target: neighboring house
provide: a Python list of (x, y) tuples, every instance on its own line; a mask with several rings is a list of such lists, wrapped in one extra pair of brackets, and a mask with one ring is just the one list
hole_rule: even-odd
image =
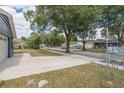
[[(90, 40), (86, 41), (85, 47), (88, 49), (89, 48), (105, 48), (106, 46), (106, 40), (104, 39), (99, 39), (95, 40)], [(117, 40), (108, 40), (108, 46), (117, 46), (118, 42)]]
[(1, 62), (5, 59), (12, 56), (13, 54), (13, 38), (16, 38), (16, 35), (13, 21), (12, 16), (8, 13), (2, 9), (0, 7), (0, 62)]
[(87, 42), (86, 40), (85, 47), (87, 49), (94, 48), (95, 45), (93, 40), (88, 40)]
[(17, 49), (24, 49), (26, 47), (25, 42), (26, 38), (24, 37), (20, 37), (22, 38), (16, 38), (12, 41), (14, 41), (14, 48)]

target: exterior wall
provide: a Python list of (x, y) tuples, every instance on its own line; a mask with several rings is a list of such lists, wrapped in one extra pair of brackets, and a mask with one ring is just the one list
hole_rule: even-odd
[(1, 62), (6, 58), (8, 57), (8, 38), (2, 35), (0, 35), (0, 62)]
[(87, 49), (94, 48), (94, 43), (92, 42), (87, 42), (85, 45), (86, 50)]
[(7, 57), (11, 57), (13, 54), (13, 40), (12, 42), (13, 38), (13, 34), (12, 33), (10, 24), (8, 16), (6, 16), (6, 15), (1, 13), (1, 9), (0, 12), (0, 34), (1, 38), (5, 38), (2, 40), (0, 40), (0, 54), (1, 58), (0, 56), (0, 61), (5, 59)]

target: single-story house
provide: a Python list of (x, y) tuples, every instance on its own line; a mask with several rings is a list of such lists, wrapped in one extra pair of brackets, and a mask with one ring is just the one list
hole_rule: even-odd
[(14, 25), (13, 20), (11, 15), (2, 9), (0, 7), (0, 62), (1, 62), (5, 59), (11, 57), (13, 54), (13, 38), (16, 38), (15, 28)]
[[(101, 48), (105, 48), (106, 46), (106, 40), (102, 39), (97, 39), (99, 40), (96, 40), (95, 44), (95, 48), (100, 47)], [(109, 47), (113, 46), (117, 46), (118, 45), (118, 41), (116, 40), (108, 40), (108, 45)]]
[[(86, 41), (85, 47), (88, 49), (91, 48), (105, 48), (106, 46), (106, 40), (104, 39), (99, 39), (95, 40), (90, 40)], [(117, 40), (108, 40), (108, 46), (117, 46), (118, 42)]]
[(13, 39), (14, 45), (13, 47), (16, 49), (24, 49), (26, 46), (27, 45), (23, 42), (27, 39), (24, 37), (20, 37), (22, 38), (15, 38)]

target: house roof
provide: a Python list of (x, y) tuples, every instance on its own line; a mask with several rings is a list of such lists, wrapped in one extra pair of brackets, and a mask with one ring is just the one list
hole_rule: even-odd
[[(94, 40), (91, 42), (98, 43), (106, 43), (106, 40), (104, 39), (96, 39), (98, 40)], [(108, 43), (118, 43), (118, 41), (116, 40), (108, 40)]]
[(7, 12), (0, 8), (0, 13), (1, 13), (7, 16), (8, 18), (11, 30), (12, 33), (14, 38), (16, 38), (16, 34), (14, 24), (13, 20), (12, 15), (11, 15)]
[[(100, 43), (106, 43), (106, 40), (104, 39), (98, 39), (96, 40), (87, 40), (87, 42)], [(108, 40), (108, 43), (117, 43), (119, 41), (115, 40)]]
[[(98, 39), (94, 42), (97, 43), (106, 43), (106, 40), (104, 39)], [(117, 43), (119, 41), (115, 40), (108, 40), (108, 43)]]

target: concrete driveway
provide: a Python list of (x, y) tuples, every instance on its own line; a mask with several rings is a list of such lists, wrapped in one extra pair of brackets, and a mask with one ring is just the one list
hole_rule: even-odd
[(15, 55), (11, 58), (5, 60), (4, 62), (0, 63), (0, 80), (6, 80), (18, 78), (24, 76), (35, 74), (51, 71), (57, 70), (70, 67), (78, 65), (85, 64), (95, 61), (96, 63), (96, 61), (100, 61), (100, 59), (92, 58), (92, 59), (84, 57), (86, 56), (74, 55), (58, 56), (51, 56), (35, 57), (31, 57), (30, 54), (26, 53), (22, 54), (17, 54)]

